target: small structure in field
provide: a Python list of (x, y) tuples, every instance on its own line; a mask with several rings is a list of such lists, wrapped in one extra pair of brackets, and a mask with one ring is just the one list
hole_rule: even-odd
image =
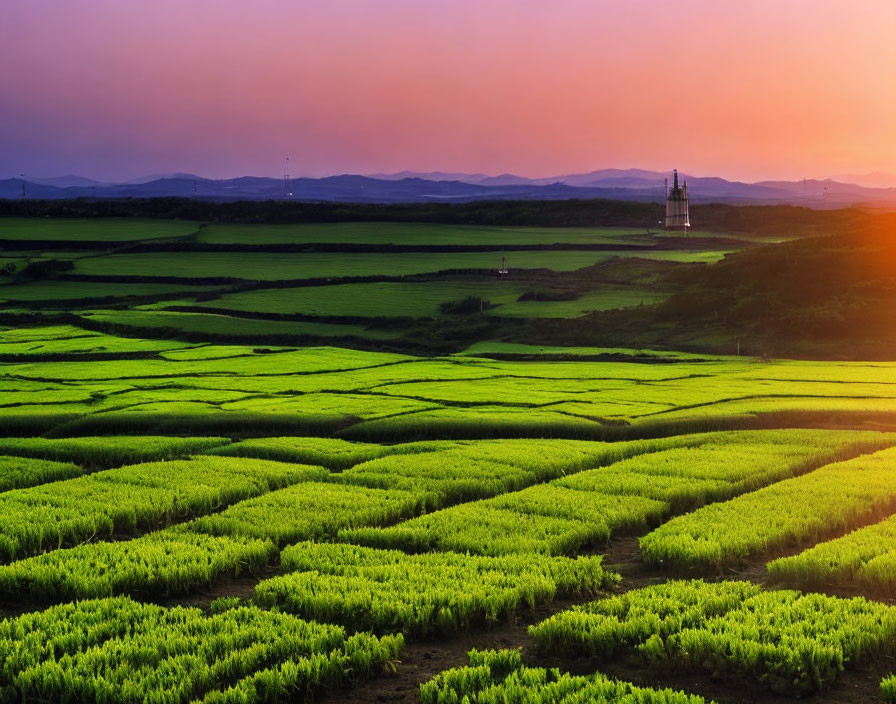
[(690, 226), (689, 215), (687, 185), (686, 180), (681, 187), (679, 183), (677, 168), (674, 171), (674, 182), (671, 191), (668, 187), (668, 179), (666, 182), (666, 203), (665, 230), (674, 230), (686, 232)]
[(498, 271), (499, 276), (505, 276), (509, 275), (509, 271), (506, 266), (506, 256), (502, 256), (501, 265)]

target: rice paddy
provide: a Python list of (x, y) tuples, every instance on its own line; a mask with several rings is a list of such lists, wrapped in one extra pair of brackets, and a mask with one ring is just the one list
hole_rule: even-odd
[[(53, 258), (52, 242), (106, 242), (102, 255), (86, 248), (58, 277), (5, 282), (0, 333), (0, 701), (221, 702), (330, 701), (511, 702), (767, 702), (811, 695), (818, 703), (894, 699), (896, 544), (896, 363), (793, 360), (623, 347), (543, 345), (518, 339), (463, 341), (439, 354), (422, 354), (409, 344), (432, 326), (479, 325), (492, 316), (518, 324), (585, 315), (588, 310), (646, 307), (666, 295), (644, 282), (594, 280), (576, 298), (548, 300), (523, 295), (546, 281), (471, 271), (494, 260), (496, 252), (230, 251), (226, 246), (551, 244), (653, 247), (658, 238), (633, 229), (457, 227), (407, 224), (263, 225), (91, 222), (0, 222), (0, 240), (33, 239)], [(713, 260), (715, 250), (520, 250), (519, 262), (546, 263), (551, 275), (589, 280), (591, 269), (641, 257), (663, 267)], [(396, 280), (367, 281), (383, 265)], [(466, 299), (478, 301), (482, 311), (450, 308)], [(225, 249), (189, 251), (196, 243)]]

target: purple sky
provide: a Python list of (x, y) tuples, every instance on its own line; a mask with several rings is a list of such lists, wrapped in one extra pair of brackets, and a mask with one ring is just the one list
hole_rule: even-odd
[(892, 0), (754, 0), (740, 3), (696, 0), (251, 0), (25, 0), (0, 5), (0, 179), (20, 173), (47, 177), (71, 172), (99, 179), (124, 179), (150, 173), (188, 171), (212, 177), (282, 174), (283, 157), (289, 154), (296, 175), (393, 171), (405, 169), (548, 175), (610, 167), (670, 168), (751, 180), (896, 170), (896, 3)]

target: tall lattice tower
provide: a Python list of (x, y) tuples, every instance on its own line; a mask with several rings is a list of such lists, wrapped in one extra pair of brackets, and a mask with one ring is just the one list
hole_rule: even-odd
[(679, 183), (677, 168), (675, 169), (673, 186), (670, 191), (666, 186), (666, 204), (665, 229), (682, 231), (686, 232), (690, 226), (689, 215), (687, 185), (686, 180), (681, 187)]

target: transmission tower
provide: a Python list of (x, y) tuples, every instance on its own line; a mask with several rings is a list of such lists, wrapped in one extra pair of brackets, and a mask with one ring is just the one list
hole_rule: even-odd
[(284, 192), (286, 197), (290, 197), (293, 195), (291, 191), (290, 181), (289, 164), (289, 158), (287, 155), (285, 158), (284, 183)]

